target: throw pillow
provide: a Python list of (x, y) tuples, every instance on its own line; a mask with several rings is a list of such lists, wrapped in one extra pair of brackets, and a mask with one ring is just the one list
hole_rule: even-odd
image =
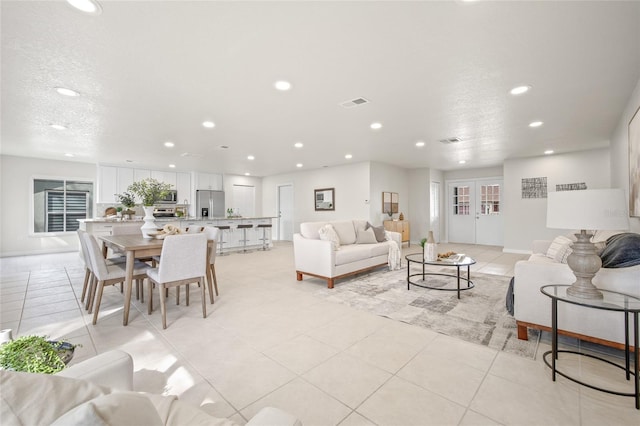
[(328, 224), (319, 229), (319, 235), (321, 240), (326, 240), (332, 242), (333, 250), (339, 250), (340, 246), (340, 240), (335, 230), (332, 225)]
[(555, 260), (561, 263), (566, 263), (566, 259), (572, 251), (570, 246), (572, 242), (570, 238), (561, 235), (554, 238), (548, 250), (546, 256)]
[(370, 228), (365, 228), (367, 229), (358, 229), (357, 234), (356, 244), (375, 244), (378, 242), (375, 235), (374, 230)]
[(640, 264), (640, 234), (632, 233), (623, 233), (612, 236), (607, 240), (607, 244), (601, 255), (602, 261), (602, 267), (607, 268), (619, 268), (628, 267)]
[(386, 240), (385, 231), (384, 227), (382, 226), (375, 227), (368, 222), (365, 228), (366, 229), (373, 229), (375, 236), (377, 242), (383, 242)]

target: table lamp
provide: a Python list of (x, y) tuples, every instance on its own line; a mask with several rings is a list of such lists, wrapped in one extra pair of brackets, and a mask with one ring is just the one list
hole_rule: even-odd
[(578, 239), (571, 245), (572, 251), (567, 260), (568, 265), (577, 279), (567, 290), (567, 295), (587, 299), (602, 299), (602, 293), (592, 284), (592, 279), (602, 266), (602, 262), (596, 251), (596, 247), (590, 240), (595, 230), (627, 230), (629, 225), (626, 200), (623, 191), (619, 189), (599, 189), (593, 190), (558, 191), (549, 193), (547, 207), (547, 228), (579, 229), (580, 233), (575, 234)]

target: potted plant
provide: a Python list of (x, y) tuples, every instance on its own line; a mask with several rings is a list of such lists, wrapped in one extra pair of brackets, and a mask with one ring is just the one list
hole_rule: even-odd
[(126, 215), (132, 215), (135, 213), (134, 208), (136, 204), (135, 200), (135, 196), (130, 192), (125, 192), (121, 194), (115, 194), (115, 195), (121, 205), (127, 209), (121, 214)]
[(152, 178), (149, 178), (133, 183), (126, 189), (130, 192), (136, 195), (142, 202), (145, 215), (143, 219), (145, 223), (141, 227), (142, 233), (144, 238), (151, 238), (154, 236), (151, 233), (157, 230), (155, 223), (155, 218), (153, 215), (153, 208), (154, 204), (163, 199), (168, 193), (171, 188), (171, 185)]
[(73, 356), (74, 349), (78, 346), (67, 342), (59, 341), (49, 341), (45, 337), (32, 335), (17, 338), (0, 346), (0, 368), (7, 370), (36, 373), (52, 374), (62, 370)]

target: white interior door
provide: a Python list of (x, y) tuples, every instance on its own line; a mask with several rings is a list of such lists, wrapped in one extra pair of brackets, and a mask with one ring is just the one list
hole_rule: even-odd
[(433, 233), (436, 242), (440, 242), (440, 209), (441, 205), (440, 200), (440, 182), (432, 182), (430, 190), (430, 229)]
[(449, 242), (502, 246), (504, 242), (502, 209), (503, 199), (503, 179), (479, 179), (470, 181), (449, 182), (448, 187), (447, 212)]
[(278, 207), (277, 234), (279, 240), (288, 241), (292, 241), (293, 239), (293, 194), (293, 185), (287, 184), (289, 185), (278, 185), (278, 194), (277, 198), (278, 202)]
[(503, 201), (502, 197), (503, 179), (494, 179), (490, 180), (476, 180), (476, 244), (503, 246), (504, 243), (502, 205)]
[(475, 182), (471, 181), (463, 182), (452, 182), (448, 184), (447, 200), (448, 222), (448, 241), (454, 243), (468, 243), (473, 244), (476, 242), (475, 235), (475, 214), (474, 210), (475, 202)]

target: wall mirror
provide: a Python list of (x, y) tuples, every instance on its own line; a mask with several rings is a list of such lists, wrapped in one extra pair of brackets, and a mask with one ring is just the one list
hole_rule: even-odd
[(335, 195), (334, 188), (325, 188), (323, 189), (318, 189), (314, 190), (315, 210), (318, 211), (335, 211)]
[(383, 213), (387, 213), (390, 217), (391, 214), (398, 213), (399, 209), (399, 194), (394, 192), (382, 192), (382, 209)]

